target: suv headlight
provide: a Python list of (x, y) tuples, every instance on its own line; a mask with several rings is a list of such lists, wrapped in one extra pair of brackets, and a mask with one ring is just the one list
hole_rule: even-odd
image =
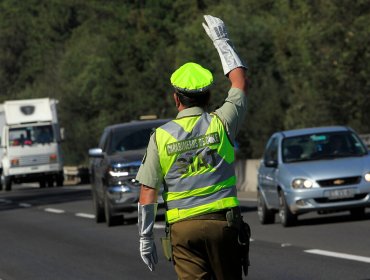
[(292, 187), (295, 189), (305, 189), (312, 188), (313, 184), (313, 182), (312, 181), (308, 179), (298, 178), (299, 179), (294, 179), (292, 182)]
[(127, 171), (117, 170), (113, 169), (112, 171), (112, 168), (109, 172), (110, 176), (114, 177), (118, 177), (127, 176), (129, 175), (129, 172)]

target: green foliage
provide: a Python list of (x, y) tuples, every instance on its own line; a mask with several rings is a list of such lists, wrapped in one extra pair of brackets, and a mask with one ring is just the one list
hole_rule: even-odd
[(224, 77), (218, 55), (202, 27), (203, 14), (211, 14), (222, 18), (227, 24), (230, 37), (241, 57), (245, 59), (249, 67), (248, 75), (251, 81), (247, 118), (238, 139), (242, 157), (260, 157), (267, 139), (275, 130), (335, 124), (349, 125), (361, 133), (369, 133), (369, 82), (370, 66), (366, 62), (370, 56), (370, 16), (370, 3), (364, 0), (290, 1), (256, 0), (241, 1), (179, 0), (104, 1), (62, 0), (37, 1), (33, 0), (1, 0), (0, 5), (0, 102), (10, 99), (49, 97), (58, 99), (60, 119), (66, 133), (64, 148), (67, 164), (82, 164), (88, 162), (87, 149), (96, 146), (104, 126), (136, 119), (141, 115), (155, 114), (161, 117), (171, 118), (176, 115), (169, 78), (172, 72), (185, 62), (194, 61), (213, 71), (215, 79), (211, 110), (222, 103), (230, 86), (228, 79)]

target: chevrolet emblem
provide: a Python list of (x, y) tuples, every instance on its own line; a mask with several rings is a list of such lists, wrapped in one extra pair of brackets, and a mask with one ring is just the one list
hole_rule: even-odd
[(345, 180), (339, 179), (337, 179), (333, 181), (333, 184), (336, 185), (341, 185), (345, 183)]

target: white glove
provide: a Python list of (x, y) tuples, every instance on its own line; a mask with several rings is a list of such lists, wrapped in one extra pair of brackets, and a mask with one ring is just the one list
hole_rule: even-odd
[(204, 18), (207, 24), (203, 23), (202, 24), (207, 34), (213, 42), (219, 54), (224, 72), (225, 76), (232, 70), (238, 67), (242, 67), (246, 69), (248, 68), (241, 60), (234, 49), (230, 40), (229, 40), (225, 24), (222, 20), (216, 17), (209, 15), (204, 15)]
[(154, 243), (154, 238), (153, 229), (157, 210), (158, 204), (154, 203), (152, 204), (142, 205), (138, 204), (138, 221), (140, 241), (140, 251), (141, 257), (150, 270), (153, 271), (155, 270), (154, 264), (157, 264), (158, 260), (155, 242)]
[(140, 251), (141, 257), (144, 262), (148, 267), (150, 271), (154, 271), (155, 270), (155, 266), (153, 265), (157, 264), (158, 260), (155, 242), (154, 241), (154, 237), (140, 237)]

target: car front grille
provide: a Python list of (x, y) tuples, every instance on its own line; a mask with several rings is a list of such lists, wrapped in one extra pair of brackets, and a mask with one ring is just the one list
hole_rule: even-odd
[(349, 185), (354, 185), (360, 183), (361, 179), (361, 176), (353, 176), (355, 177), (336, 178), (329, 179), (323, 180), (318, 180), (317, 182), (320, 186), (321, 187), (335, 187)]

